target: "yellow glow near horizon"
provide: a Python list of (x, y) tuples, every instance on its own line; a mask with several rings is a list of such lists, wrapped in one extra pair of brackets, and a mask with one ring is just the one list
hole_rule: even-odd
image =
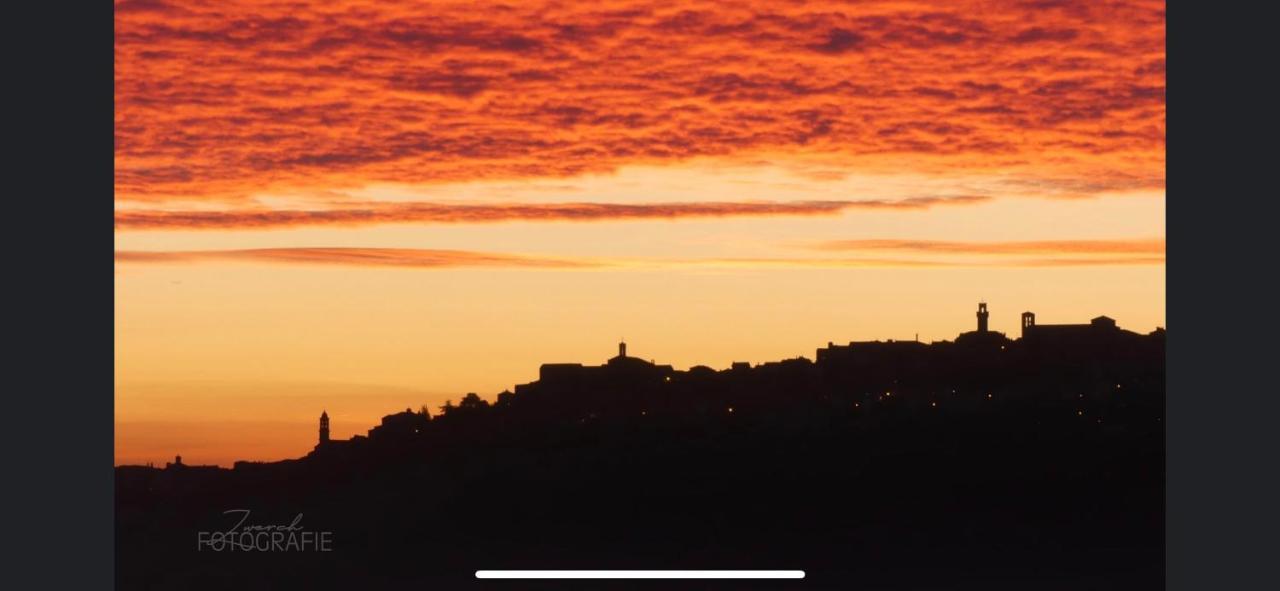
[[(991, 328), (1016, 334), (1019, 313), (1030, 308), (1046, 321), (1081, 322), (1105, 312), (1126, 328), (1145, 332), (1164, 324), (1164, 265), (1043, 267), (1014, 265), (1026, 255), (932, 252), (831, 252), (814, 247), (829, 241), (884, 239), (973, 243), (1001, 242), (1158, 239), (1164, 236), (1164, 200), (1161, 194), (1131, 194), (1069, 200), (1011, 196), (983, 203), (918, 210), (851, 211), (832, 216), (574, 222), (306, 227), (272, 230), (128, 231), (116, 233), (117, 250), (156, 252), (318, 247), (416, 248), (616, 260), (620, 266), (579, 269), (511, 268), (400, 268), (262, 263), (233, 261), (118, 263), (116, 276), (117, 462), (161, 462), (180, 452), (189, 462), (229, 464), (236, 459), (266, 460), (300, 456), (313, 444), (315, 417), (325, 408), (334, 418), (335, 436), (362, 433), (391, 411), (428, 404), (432, 409), (471, 390), (489, 399), (502, 390), (536, 378), (539, 363), (565, 361), (600, 362), (612, 354), (614, 340), (625, 334), (637, 355), (682, 367), (807, 356), (829, 341), (888, 339), (946, 340), (971, 327), (973, 305), (981, 298), (991, 303)], [(653, 177), (653, 195), (669, 195), (677, 184), (720, 200), (743, 196), (725, 188), (725, 177), (699, 166)], [(598, 176), (586, 182), (601, 199), (632, 199), (645, 179), (625, 172), (615, 193)], [(828, 191), (824, 181), (788, 177), (788, 188), (772, 193), (782, 201)], [(874, 195), (893, 200), (917, 193), (900, 176)], [(843, 267), (838, 260), (868, 258), (904, 261), (900, 264)], [(938, 267), (911, 267), (909, 261), (933, 261)]]

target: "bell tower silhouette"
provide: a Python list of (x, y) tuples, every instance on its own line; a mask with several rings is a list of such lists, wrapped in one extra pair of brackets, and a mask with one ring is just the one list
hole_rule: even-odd
[(982, 333), (988, 332), (988, 315), (987, 304), (983, 302), (978, 303), (977, 320), (977, 332)]
[(625, 340), (620, 340), (618, 347), (619, 352), (618, 357), (622, 358), (626, 358), (626, 345)]
[(319, 422), (319, 444), (322, 445), (327, 444), (330, 440), (330, 422), (326, 411), (322, 411)]
[(1022, 314), (1022, 337), (1026, 338), (1035, 326), (1035, 314), (1029, 311)]

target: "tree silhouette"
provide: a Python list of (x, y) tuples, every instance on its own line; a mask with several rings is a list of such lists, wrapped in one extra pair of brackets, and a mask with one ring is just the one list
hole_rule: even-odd
[(458, 408), (469, 411), (488, 409), (489, 403), (481, 398), (476, 393), (472, 392), (466, 394), (461, 400)]

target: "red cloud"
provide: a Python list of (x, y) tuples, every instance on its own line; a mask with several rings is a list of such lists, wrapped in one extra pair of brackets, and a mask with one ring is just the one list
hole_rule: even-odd
[(374, 182), (425, 182), (564, 175), (705, 155), (804, 150), (838, 153), (856, 159), (895, 159), (944, 167), (1044, 167), (1069, 178), (1164, 178), (1164, 3), (1159, 1), (1054, 3), (923, 2), (793, 3), (750, 1), (727, 4), (688, 0), (672, 3), (614, 0), (584, 3), (366, 2), (127, 0), (115, 4), (116, 194), (119, 199), (226, 198), (275, 189), (351, 186)]

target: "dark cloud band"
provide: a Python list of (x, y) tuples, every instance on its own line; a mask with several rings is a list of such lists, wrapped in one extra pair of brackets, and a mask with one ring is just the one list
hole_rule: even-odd
[(381, 203), (358, 207), (320, 210), (200, 211), (128, 210), (115, 213), (115, 227), (120, 230), (255, 229), (268, 229), (313, 226), (350, 226), (388, 224), (452, 224), (524, 221), (529, 222), (571, 221), (580, 222), (628, 220), (768, 216), (804, 216), (835, 215), (847, 210), (922, 209), (942, 205), (960, 205), (986, 202), (990, 197), (965, 194), (965, 196), (923, 197), (895, 200), (758, 202), (591, 203), (497, 204)]

